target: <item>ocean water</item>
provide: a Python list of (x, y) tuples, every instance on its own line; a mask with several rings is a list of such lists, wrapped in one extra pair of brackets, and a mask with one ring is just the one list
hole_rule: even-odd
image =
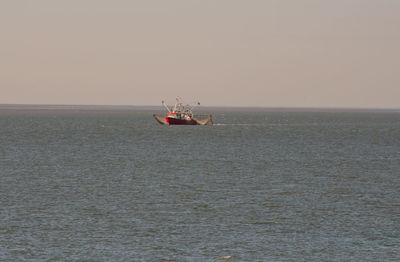
[(162, 126), (153, 119), (152, 114), (160, 111), (145, 109), (32, 109), (0, 109), (0, 261), (400, 261), (400, 111), (336, 112), (298, 112), (271, 110), (218, 109), (213, 112), (214, 126)]

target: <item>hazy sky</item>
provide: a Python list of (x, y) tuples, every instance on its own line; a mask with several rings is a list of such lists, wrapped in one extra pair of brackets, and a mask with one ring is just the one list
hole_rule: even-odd
[(1, 0), (0, 8), (0, 104), (62, 104), (159, 105), (162, 99), (172, 103), (177, 95), (183, 97), (186, 102), (201, 101), (203, 105), (216, 106), (313, 107), (400, 107), (400, 0), (182, 0), (115, 0), (111, 1), (89, 0)]

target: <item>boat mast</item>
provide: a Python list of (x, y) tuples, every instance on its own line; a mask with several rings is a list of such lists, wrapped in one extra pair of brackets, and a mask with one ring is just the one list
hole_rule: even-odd
[(184, 110), (183, 103), (182, 105), (181, 98), (179, 97), (180, 96), (176, 97), (176, 102), (175, 104), (172, 112), (176, 113), (183, 112)]
[(166, 102), (162, 101), (162, 105), (166, 108), (169, 113), (171, 113), (171, 111), (165, 103)]

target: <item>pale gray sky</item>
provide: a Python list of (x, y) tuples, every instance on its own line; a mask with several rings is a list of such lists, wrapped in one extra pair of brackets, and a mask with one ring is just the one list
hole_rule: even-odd
[(177, 94), (187, 101), (201, 101), (203, 105), (216, 106), (313, 107), (400, 107), (400, 0), (247, 0), (159, 0), (127, 1), (73, 0), (64, 1), (48, 0), (1, 0), (0, 5), (0, 104), (64, 104), (159, 105), (161, 100), (173, 102)]

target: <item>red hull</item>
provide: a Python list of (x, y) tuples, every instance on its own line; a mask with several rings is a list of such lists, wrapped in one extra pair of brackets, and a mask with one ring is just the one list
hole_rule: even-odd
[(197, 125), (197, 122), (193, 120), (186, 120), (174, 118), (166, 117), (166, 122), (170, 125)]
[(153, 116), (160, 124), (167, 125), (212, 125), (212, 117), (211, 115), (207, 116), (195, 116), (191, 119), (187, 120), (174, 117), (169, 117), (169, 115), (165, 116), (166, 115), (161, 115), (153, 114)]

